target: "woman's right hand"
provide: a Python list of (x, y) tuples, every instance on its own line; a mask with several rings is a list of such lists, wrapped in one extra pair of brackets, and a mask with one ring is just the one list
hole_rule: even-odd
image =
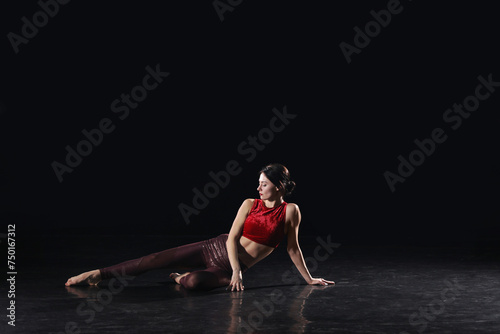
[(231, 291), (243, 291), (244, 289), (243, 283), (242, 280), (242, 274), (241, 270), (240, 270), (233, 271), (231, 281), (227, 289), (231, 288)]

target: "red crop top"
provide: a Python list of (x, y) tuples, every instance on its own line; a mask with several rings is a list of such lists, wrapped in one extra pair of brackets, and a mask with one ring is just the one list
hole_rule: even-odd
[(277, 248), (284, 235), (285, 222), (287, 202), (284, 202), (279, 206), (272, 208), (268, 208), (264, 205), (263, 201), (259, 199), (255, 199), (252, 207), (244, 223), (242, 235), (243, 236), (257, 243)]

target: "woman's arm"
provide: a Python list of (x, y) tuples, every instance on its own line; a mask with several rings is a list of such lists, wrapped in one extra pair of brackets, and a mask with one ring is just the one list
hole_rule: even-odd
[(322, 278), (313, 278), (310, 274), (305, 263), (302, 252), (299, 245), (298, 238), (298, 232), (301, 219), (301, 216), (299, 208), (296, 204), (290, 203), (287, 206), (287, 211), (289, 211), (290, 217), (290, 224), (287, 233), (287, 251), (291, 259), (305, 280), (309, 284), (319, 284), (323, 285), (334, 284), (334, 282), (325, 280)]
[(239, 209), (230, 231), (226, 244), (228, 253), (229, 260), (233, 271), (232, 278), (230, 283), (231, 291), (235, 290), (239, 291), (244, 289), (242, 281), (242, 274), (238, 257), (238, 247), (237, 245), (242, 232), (244, 222), (248, 215), (252, 207), (254, 199), (246, 199), (242, 204)]

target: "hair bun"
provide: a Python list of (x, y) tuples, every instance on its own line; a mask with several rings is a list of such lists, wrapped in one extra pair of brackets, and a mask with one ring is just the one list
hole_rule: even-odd
[(287, 180), (284, 186), (286, 195), (288, 196), (291, 195), (291, 194), (295, 188), (296, 184), (294, 181), (289, 180), (288, 182)]

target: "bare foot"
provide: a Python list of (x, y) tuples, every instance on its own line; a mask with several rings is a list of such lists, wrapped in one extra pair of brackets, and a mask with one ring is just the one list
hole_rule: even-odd
[(178, 284), (180, 284), (180, 279), (185, 276), (191, 273), (189, 272), (187, 272), (183, 274), (176, 273), (172, 273), (168, 276), (172, 279)]
[(93, 285), (97, 285), (101, 280), (100, 271), (98, 270), (92, 270), (73, 277), (69, 278), (65, 284), (67, 286), (69, 286), (83, 283), (84, 284)]

